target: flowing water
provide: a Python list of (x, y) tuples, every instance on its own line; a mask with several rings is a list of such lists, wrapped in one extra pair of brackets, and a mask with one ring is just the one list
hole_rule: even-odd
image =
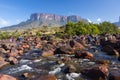
[[(16, 65), (10, 65), (5, 67), (0, 70), (0, 73), (8, 74), (19, 78), (21, 80), (25, 80), (25, 77), (22, 76), (24, 72), (25, 73), (30, 73), (36, 75), (36, 76), (31, 77), (33, 78), (30, 79), (33, 80), (37, 77), (37, 75), (48, 74), (53, 74), (59, 79), (57, 80), (80, 80), (80, 79), (75, 79), (75, 78), (73, 79), (73, 77), (78, 76), (81, 76), (81, 78), (81, 80), (89, 80), (87, 78), (83, 78), (79, 72), (78, 74), (75, 73), (69, 74), (65, 74), (64, 71), (66, 68), (65, 64), (64, 63), (62, 64), (57, 64), (56, 62), (58, 59), (59, 61), (61, 57), (58, 54), (48, 58), (44, 58), (40, 56), (39, 57), (40, 52), (40, 50), (37, 50), (39, 51), (35, 51), (37, 52), (31, 55), (31, 53), (25, 53), (19, 61), (20, 62)], [(97, 64), (94, 62), (97, 60), (109, 60), (110, 63), (109, 68), (110, 71), (115, 70), (120, 71), (120, 63), (117, 58), (116, 56), (112, 56), (106, 55), (103, 51), (102, 53), (98, 47), (98, 52), (93, 52), (92, 50), (88, 50), (93, 53), (95, 57), (95, 60), (91, 61), (88, 59), (76, 59), (72, 58), (74, 62), (75, 59), (78, 65), (79, 63), (79, 67), (82, 68), (87, 68)], [(70, 55), (70, 57), (74, 57), (74, 55)], [(37, 54), (38, 52), (39, 54)], [(68, 54), (67, 56), (69, 56)], [(70, 76), (74, 76), (72, 77)]]

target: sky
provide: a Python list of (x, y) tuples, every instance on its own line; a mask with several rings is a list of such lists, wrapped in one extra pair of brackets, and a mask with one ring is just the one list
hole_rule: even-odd
[(17, 24), (23, 21), (25, 21), (31, 17), (29, 16), (33, 13), (48, 13), (62, 15), (68, 16), (69, 15), (77, 15), (87, 19), (91, 22), (91, 21), (95, 23), (104, 22), (102, 21), (116, 22), (118, 21), (120, 14), (120, 0), (0, 0), (0, 27), (8, 26)]

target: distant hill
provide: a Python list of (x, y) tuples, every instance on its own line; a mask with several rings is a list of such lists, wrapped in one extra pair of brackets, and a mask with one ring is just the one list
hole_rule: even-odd
[(119, 27), (120, 27), (120, 22), (115, 22), (114, 24)]
[(63, 16), (54, 14), (40, 13), (33, 13), (35, 14), (31, 14), (30, 19), (27, 20), (27, 21), (19, 23), (20, 24), (5, 27), (0, 29), (5, 30), (13, 29), (11, 30), (22, 29), (26, 29), (39, 27), (43, 26), (47, 26), (51, 27), (54, 26), (52, 27), (58, 26), (62, 26), (66, 24), (66, 23), (70, 21), (75, 22), (77, 22), (81, 20), (88, 22), (88, 20), (80, 17), (80, 16), (75, 15), (67, 16)]

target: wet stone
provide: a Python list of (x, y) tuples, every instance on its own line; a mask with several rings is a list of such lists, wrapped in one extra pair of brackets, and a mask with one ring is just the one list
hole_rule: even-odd
[(115, 70), (114, 68), (112, 71), (111, 69), (109, 76), (109, 80), (120, 80), (120, 73), (119, 69)]

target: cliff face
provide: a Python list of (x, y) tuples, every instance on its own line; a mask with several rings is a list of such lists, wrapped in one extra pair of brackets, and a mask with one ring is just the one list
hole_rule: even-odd
[[(52, 14), (46, 14), (42, 13), (38, 14), (40, 13), (35, 13), (31, 15), (30, 20), (31, 21), (44, 21), (42, 22), (47, 21), (56, 21), (60, 23), (61, 22), (62, 22), (66, 23), (70, 21), (74, 22), (78, 22), (80, 20), (84, 20), (86, 19), (82, 19), (81, 17), (75, 15), (67, 16), (63, 16)], [(86, 21), (87, 21), (88, 20), (86, 20)]]
[(8, 29), (16, 28), (20, 29), (18, 28), (27, 28), (36, 27), (45, 26), (43, 25), (51, 27), (52, 26), (59, 26), (57, 27), (64, 25), (68, 22), (70, 21), (75, 22), (77, 22), (81, 20), (89, 22), (87, 20), (75, 15), (67, 16), (63, 16), (54, 14), (40, 13), (33, 13), (35, 14), (31, 14), (30, 19), (26, 20), (28, 21), (22, 22), (16, 25), (10, 26), (3, 28), (5, 29), (10, 28)]
[(59, 21), (64, 21), (65, 22), (67, 18), (66, 16), (62, 16), (53, 14), (49, 14), (39, 13), (41, 14), (36, 13), (34, 15), (33, 13), (30, 17), (30, 20), (33, 21), (40, 20), (44, 21), (45, 20), (49, 20), (52, 21), (50, 20)]

